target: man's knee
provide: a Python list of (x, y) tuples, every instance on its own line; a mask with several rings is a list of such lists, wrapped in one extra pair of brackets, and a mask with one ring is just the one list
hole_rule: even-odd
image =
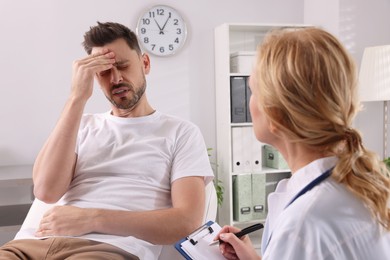
[(45, 244), (40, 240), (25, 239), (27, 240), (20, 239), (22, 240), (13, 240), (7, 243), (0, 247), (0, 260), (22, 260), (39, 259), (43, 259), (44, 254), (42, 250), (39, 246), (39, 244)]

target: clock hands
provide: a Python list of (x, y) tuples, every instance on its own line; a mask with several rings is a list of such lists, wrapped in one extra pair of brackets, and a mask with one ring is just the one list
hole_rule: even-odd
[(162, 28), (161, 27), (155, 18), (154, 20), (158, 27), (160, 31), (159, 34), (164, 34), (164, 29), (167, 24), (167, 23), (170, 18), (170, 15), (165, 22)]
[(160, 33), (163, 32), (164, 29), (167, 24), (168, 20), (170, 19), (171, 15), (169, 15), (161, 30)]
[(159, 24), (155, 18), (154, 20), (158, 27), (160, 31), (160, 35), (163, 30), (163, 28), (161, 28)]

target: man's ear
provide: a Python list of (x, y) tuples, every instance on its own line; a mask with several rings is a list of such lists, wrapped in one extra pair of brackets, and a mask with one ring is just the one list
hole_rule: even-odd
[(144, 72), (145, 74), (149, 74), (150, 70), (150, 59), (148, 55), (149, 54), (143, 53), (141, 57), (143, 64)]

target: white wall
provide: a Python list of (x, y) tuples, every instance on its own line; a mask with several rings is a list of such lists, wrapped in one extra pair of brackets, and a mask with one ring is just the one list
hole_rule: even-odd
[[(344, 44), (353, 56), (359, 69), (361, 60), (365, 47), (390, 44), (390, 31), (389, 27), (390, 23), (390, 0), (373, 0), (369, 1), (363, 0), (304, 0), (304, 22), (307, 23), (321, 26), (338, 37)], [(367, 148), (376, 152), (381, 158), (383, 154), (383, 102), (363, 102), (363, 108), (358, 115), (354, 123), (355, 127), (359, 129), (363, 135), (363, 141)], [(390, 147), (388, 147), (387, 155), (389, 155)]]
[[(204, 135), (207, 147), (215, 147), (214, 43), (213, 30), (217, 25), (225, 22), (274, 23), (302, 23), (303, 15), (303, 0), (284, 1), (280, 0), (213, 0), (181, 1), (168, 0), (162, 1), (122, 0), (0, 0), (0, 31), (1, 35), (0, 52), (0, 102), (1, 106), (0, 113), (0, 165), (28, 164), (33, 163), (36, 155), (55, 124), (69, 92), (71, 76), (71, 62), (86, 55), (81, 46), (84, 32), (98, 21), (116, 21), (135, 29), (138, 17), (145, 9), (155, 4), (166, 4), (180, 10), (188, 24), (189, 34), (185, 48), (176, 56), (169, 58), (160, 58), (152, 57), (152, 70), (148, 79), (148, 97), (156, 109), (188, 119), (199, 125)], [(94, 94), (87, 107), (87, 112), (104, 112), (110, 107), (97, 86)]]
[[(356, 43), (356, 48), (355, 56), (360, 65), (360, 63), (365, 47), (390, 44), (390, 0), (374, 0), (370, 1), (362, 0), (344, 0), (351, 3), (348, 5), (355, 15), (351, 17), (353, 21), (352, 25), (353, 37)], [(356, 119), (356, 125), (362, 132), (364, 137), (364, 141), (368, 148), (378, 153), (381, 158), (383, 154), (383, 102), (364, 102), (363, 105), (364, 105), (363, 109)], [(390, 156), (389, 147), (388, 145), (387, 150), (387, 156)]]
[[(98, 21), (115, 21), (125, 24), (134, 29), (140, 12), (155, 4), (168, 4), (180, 11), (188, 23), (189, 35), (185, 48), (176, 56), (169, 58), (152, 58), (152, 70), (148, 80), (148, 97), (156, 109), (188, 119), (199, 125), (204, 135), (207, 147), (215, 147), (214, 39), (212, 30), (218, 25), (226, 22), (271, 23), (302, 23), (304, 19), (304, 9), (307, 4), (322, 0), (240, 0), (205, 0), (189, 1), (169, 0), (157, 1), (131, 0), (0, 0), (0, 31), (1, 35), (0, 48), (0, 121), (0, 165), (28, 164), (33, 162), (37, 153), (53, 127), (60, 113), (69, 92), (72, 61), (85, 55), (81, 45), (83, 33)], [(347, 41), (359, 64), (365, 46), (390, 44), (390, 0), (340, 0), (339, 11), (339, 23), (347, 26), (341, 27), (349, 30)], [(377, 104), (367, 104), (364, 112), (358, 117), (356, 124), (363, 132), (367, 144), (371, 149), (380, 152), (382, 146), (381, 131), (381, 106)], [(97, 86), (96, 90), (87, 108), (87, 112), (104, 112), (110, 107)]]

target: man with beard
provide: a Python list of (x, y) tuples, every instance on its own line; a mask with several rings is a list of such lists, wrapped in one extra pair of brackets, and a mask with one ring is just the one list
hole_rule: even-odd
[[(139, 259), (157, 259), (163, 244), (171, 244), (200, 226), (203, 217), (205, 185), (212, 180), (213, 174), (209, 163), (205, 144), (199, 129), (192, 123), (158, 112), (149, 103), (145, 92), (146, 86), (145, 76), (150, 72), (150, 60), (147, 54), (142, 54), (135, 34), (124, 25), (108, 22), (93, 26), (84, 36), (84, 47), (89, 56), (74, 62), (71, 92), (56, 126), (38, 155), (33, 169), (34, 194), (40, 200), (58, 205), (44, 214), (38, 230), (19, 232), (18, 239), (5, 244), (0, 251), (0, 259), (43, 259), (48, 256), (52, 259)], [(101, 114), (84, 114), (84, 107), (92, 94), (94, 77), (96, 78), (104, 94), (111, 103), (111, 111)]]

